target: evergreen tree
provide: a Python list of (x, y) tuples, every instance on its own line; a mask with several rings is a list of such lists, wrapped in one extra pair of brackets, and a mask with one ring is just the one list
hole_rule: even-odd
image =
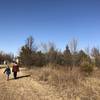
[(64, 59), (64, 64), (68, 66), (72, 66), (72, 57), (71, 53), (69, 49), (69, 46), (67, 44), (66, 48), (63, 53)]

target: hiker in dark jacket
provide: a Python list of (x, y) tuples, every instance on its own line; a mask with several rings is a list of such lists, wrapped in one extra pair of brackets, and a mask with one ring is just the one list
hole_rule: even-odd
[(6, 62), (6, 70), (5, 68), (4, 73), (6, 73), (7, 79), (8, 82), (9, 80), (9, 76), (11, 73), (11, 71), (9, 65), (8, 66)]
[(13, 72), (14, 79), (17, 79), (17, 72), (19, 71), (19, 67), (17, 63), (15, 62), (12, 68), (12, 72)]

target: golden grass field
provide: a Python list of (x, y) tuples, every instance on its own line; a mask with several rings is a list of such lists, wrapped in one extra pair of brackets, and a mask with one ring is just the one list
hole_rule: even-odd
[(87, 77), (82, 76), (82, 75), (78, 70), (74, 69), (71, 71), (63, 69), (59, 68), (60, 69), (44, 67), (42, 68), (36, 68), (28, 70), (24, 68), (20, 68), (20, 72), (18, 72), (18, 77), (20, 77), (16, 80), (14, 80), (12, 75), (11, 74), (10, 79), (11, 80), (7, 81), (6, 80), (5, 74), (3, 74), (4, 68), (1, 68), (0, 71), (0, 100), (100, 100), (100, 71), (96, 70), (91, 76)]

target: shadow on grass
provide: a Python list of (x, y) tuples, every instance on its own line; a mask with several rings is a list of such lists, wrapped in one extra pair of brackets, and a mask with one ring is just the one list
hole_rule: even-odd
[(19, 76), (15, 79), (13, 78), (9, 80), (17, 80), (18, 79), (30, 77), (32, 75), (25, 75), (21, 76)]
[(28, 77), (32, 76), (30, 75), (23, 75), (25, 76), (20, 76), (16, 78), (18, 79)]

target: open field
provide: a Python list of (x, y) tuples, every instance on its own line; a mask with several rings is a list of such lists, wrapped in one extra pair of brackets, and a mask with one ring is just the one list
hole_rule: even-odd
[(48, 85), (42, 84), (39, 83), (39, 82), (32, 79), (30, 74), (25, 72), (28, 72), (26, 71), (24, 70), (26, 69), (20, 69), (22, 70), (18, 73), (18, 77), (20, 77), (16, 80), (13, 79), (12, 74), (9, 81), (6, 81), (5, 76), (3, 73), (3, 70), (5, 69), (0, 69), (0, 100), (60, 100), (59, 95), (56, 94), (53, 88)]
[(18, 79), (16, 80), (14, 80), (12, 75), (10, 76), (10, 80), (8, 81), (6, 81), (6, 78), (4, 74), (3, 73), (4, 68), (0, 69), (0, 100), (100, 100), (100, 78), (99, 71), (97, 71), (97, 73), (90, 77), (86, 77), (84, 78), (76, 71), (72, 71), (74, 72), (69, 71), (65, 74), (66, 73), (62, 70), (61, 72), (61, 69), (57, 70), (58, 69), (44, 68), (35, 68), (30, 70), (24, 69), (26, 68), (21, 68), (20, 72), (18, 74)]

